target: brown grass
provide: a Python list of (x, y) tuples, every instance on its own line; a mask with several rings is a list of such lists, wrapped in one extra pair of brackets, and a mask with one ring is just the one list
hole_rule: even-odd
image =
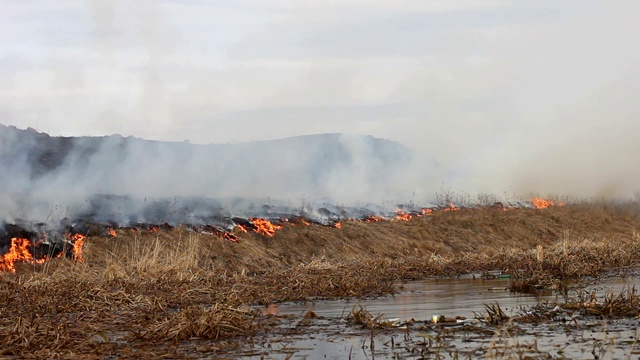
[(622, 317), (636, 317), (640, 316), (640, 298), (635, 287), (623, 289), (620, 293), (607, 292), (602, 299), (598, 298), (597, 294), (581, 291), (575, 299), (563, 305), (563, 309), (575, 310), (579, 310), (586, 315), (596, 315), (619, 318)]
[(236, 337), (242, 335), (246, 336), (254, 333), (256, 328), (254, 320), (257, 316), (256, 312), (249, 309), (244, 309), (227, 306), (216, 303), (212, 307), (192, 306), (184, 308), (162, 320), (156, 323), (147, 331), (141, 335), (142, 338), (152, 340), (184, 340), (196, 338), (200, 338), (216, 340), (222, 338)]
[[(566, 279), (599, 274), (615, 267), (637, 266), (640, 255), (640, 220), (633, 208), (596, 204), (584, 204), (542, 210), (524, 209), (505, 211), (498, 209), (464, 210), (438, 213), (407, 222), (391, 221), (372, 223), (345, 221), (341, 229), (318, 226), (286, 225), (272, 237), (249, 233), (238, 233), (239, 243), (232, 243), (213, 236), (193, 233), (184, 228), (151, 232), (119, 229), (117, 237), (90, 237), (86, 240), (84, 262), (54, 259), (42, 265), (20, 264), (16, 274), (0, 273), (0, 355), (20, 357), (146, 357), (152, 351), (155, 356), (182, 357), (188, 355), (194, 338), (214, 339), (219, 347), (224, 341), (251, 336), (264, 327), (266, 319), (248, 310), (247, 305), (293, 300), (383, 295), (395, 291), (393, 281), (400, 279), (416, 279), (434, 276), (453, 276), (474, 271), (500, 269), (525, 279), (536, 276), (540, 279)], [(540, 244), (544, 249), (544, 257), (540, 259), (535, 249)]]

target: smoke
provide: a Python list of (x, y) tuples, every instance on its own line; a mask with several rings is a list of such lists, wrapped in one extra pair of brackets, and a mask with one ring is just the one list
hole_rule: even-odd
[(430, 172), (431, 178), (439, 178), (441, 170), (432, 160), (421, 158), (399, 143), (363, 136), (331, 134), (301, 137), (272, 141), (225, 145), (193, 145), (185, 142), (179, 143), (148, 141), (129, 137), (115, 136), (96, 138), (56, 138), (33, 131), (0, 126), (0, 138), (2, 142), (0, 169), (1, 218), (9, 222), (20, 220), (56, 222), (64, 218), (90, 218), (116, 222), (122, 225), (134, 222), (175, 223), (188, 220), (195, 222), (224, 213), (231, 216), (264, 214), (263, 205), (273, 205), (290, 215), (322, 206), (355, 206), (368, 203), (381, 204), (388, 202), (392, 212), (397, 202), (408, 202), (419, 177), (413, 172), (418, 161), (424, 172)]
[[(348, 203), (414, 199), (427, 203), (443, 187), (449, 191), (519, 196), (556, 194), (580, 197), (630, 198), (640, 190), (640, 144), (638, 92), (640, 88), (640, 45), (633, 37), (639, 28), (634, 16), (640, 8), (634, 0), (610, 3), (596, 1), (538, 2), (481, 1), (405, 2), (299, 2), (279, 1), (206, 4), (144, 1), (133, 4), (93, 0), (65, 8), (47, 5), (47, 17), (24, 4), (9, 7), (40, 26), (30, 28), (27, 21), (6, 19), (0, 32), (16, 34), (3, 45), (9, 55), (2, 59), (0, 93), (0, 122), (37, 129), (55, 135), (131, 135), (147, 139), (178, 141), (187, 139), (196, 144), (237, 143), (312, 134), (339, 133), (363, 134), (397, 141), (416, 151), (416, 156), (402, 168), (387, 168), (389, 162), (371, 156), (371, 145), (360, 137), (342, 138), (337, 142), (349, 161), (328, 155), (333, 162), (306, 164), (311, 156), (327, 151), (319, 144), (310, 144), (302, 153), (278, 148), (266, 150), (237, 144), (232, 152), (216, 147), (127, 143), (126, 154), (121, 151), (123, 140), (105, 140), (88, 161), (73, 151), (48, 177), (34, 179), (25, 159), (12, 162), (0, 178), (7, 193), (39, 194), (32, 199), (55, 197), (60, 205), (72, 197), (80, 204), (94, 193), (137, 194), (148, 196), (271, 197), (291, 202), (328, 197), (333, 201)], [(3, 199), (18, 210), (20, 199)], [(51, 207), (42, 206), (41, 216), (47, 217)], [(331, 171), (323, 171), (322, 165), (332, 163)]]

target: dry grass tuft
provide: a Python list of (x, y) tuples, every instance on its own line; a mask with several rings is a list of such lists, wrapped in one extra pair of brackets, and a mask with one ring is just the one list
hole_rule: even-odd
[(257, 316), (256, 312), (250, 310), (245, 307), (232, 307), (217, 303), (210, 307), (194, 306), (187, 307), (151, 326), (148, 331), (142, 335), (143, 339), (160, 341), (169, 340), (184, 340), (196, 338), (218, 340), (216, 339), (253, 335), (258, 328), (255, 321)]
[(482, 316), (483, 315), (478, 315), (475, 317), (483, 319), (489, 323), (489, 324), (496, 325), (502, 324), (510, 319), (504, 312), (501, 308), (497, 302), (493, 304), (485, 304), (486, 315)]
[(356, 325), (369, 326), (372, 322), (374, 318), (369, 311), (360, 305), (355, 305), (352, 309), (346, 319), (350, 323)]
[(635, 287), (623, 289), (620, 293), (609, 292), (605, 294), (603, 299), (600, 301), (595, 293), (588, 293), (583, 291), (579, 292), (576, 299), (563, 305), (563, 309), (575, 310), (579, 310), (586, 315), (597, 315), (611, 317), (636, 317), (640, 316), (640, 298)]

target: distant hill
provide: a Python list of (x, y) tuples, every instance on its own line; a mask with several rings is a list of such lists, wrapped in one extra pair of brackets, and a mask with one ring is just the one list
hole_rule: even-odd
[(21, 163), (29, 167), (29, 177), (33, 179), (47, 175), (72, 160), (72, 167), (87, 167), (91, 161), (115, 160), (113, 165), (131, 162), (139, 162), (141, 167), (145, 167), (144, 163), (152, 161), (167, 165), (180, 167), (191, 161), (223, 172), (229, 176), (233, 174), (259, 178), (270, 172), (278, 172), (277, 176), (298, 176), (303, 173), (311, 182), (320, 182), (335, 170), (345, 170), (363, 160), (367, 162), (367, 169), (352, 169), (369, 171), (372, 176), (379, 177), (400, 168), (413, 158), (413, 151), (398, 142), (365, 136), (334, 134), (306, 135), (276, 140), (229, 144), (196, 145), (185, 142), (169, 142), (153, 141), (118, 135), (99, 137), (53, 137), (30, 128), (26, 130), (0, 124), (0, 158), (3, 165)]
[(22, 130), (12, 126), (0, 125), (0, 193), (6, 196), (0, 199), (0, 206), (11, 212), (28, 212), (39, 206), (45, 212), (47, 203), (63, 204), (83, 202), (95, 194), (142, 197), (255, 198), (299, 201), (303, 197), (310, 199), (331, 199), (337, 202), (374, 201), (387, 198), (401, 191), (406, 194), (412, 191), (406, 181), (415, 174), (415, 165), (419, 163), (421, 171), (438, 167), (433, 160), (418, 159), (412, 150), (397, 142), (366, 136), (335, 134), (308, 135), (276, 140), (228, 144), (197, 145), (186, 142), (161, 142), (117, 135), (98, 137), (55, 137), (30, 129)]

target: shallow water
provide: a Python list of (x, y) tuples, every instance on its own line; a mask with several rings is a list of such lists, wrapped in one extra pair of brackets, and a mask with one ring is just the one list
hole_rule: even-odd
[[(535, 358), (547, 356), (587, 359), (605, 358), (639, 358), (635, 351), (639, 319), (606, 320), (580, 317), (576, 314), (565, 312), (558, 313), (557, 318), (544, 324), (515, 324), (498, 328), (476, 324), (434, 324), (431, 320), (434, 315), (443, 315), (449, 318), (459, 316), (471, 319), (477, 314), (486, 313), (485, 304), (498, 303), (508, 316), (520, 314), (540, 302), (563, 303), (563, 297), (554, 295), (516, 295), (504, 290), (511, 284), (509, 279), (488, 280), (475, 278), (425, 280), (402, 283), (403, 289), (399, 294), (375, 299), (274, 304), (262, 311), (287, 318), (278, 332), (268, 335), (235, 355), (247, 358), (282, 359), (310, 359), (433, 358), (439, 356), (446, 358), (484, 358), (495, 352), (503, 351), (497, 358), (517, 357), (517, 350)], [(345, 319), (351, 310), (359, 304), (373, 315), (399, 322), (401, 327), (390, 330), (367, 330), (349, 324)], [(586, 285), (585, 290), (604, 295), (608, 290), (618, 294), (623, 288), (640, 284), (638, 276), (623, 279), (617, 278), (593, 285)], [(311, 309), (319, 318), (305, 319), (304, 315)], [(408, 329), (402, 329), (402, 323), (416, 320)]]
[(415, 281), (403, 283), (404, 289), (398, 294), (370, 300), (329, 301), (283, 304), (277, 306), (277, 313), (288, 315), (300, 315), (311, 309), (320, 316), (329, 317), (335, 317), (346, 316), (354, 306), (359, 305), (363, 306), (374, 316), (381, 314), (388, 318), (398, 318), (402, 321), (413, 319), (430, 319), (434, 316), (444, 315), (448, 317), (462, 316), (470, 318), (476, 313), (484, 311), (484, 304), (498, 302), (502, 309), (511, 313), (523, 306), (534, 305), (541, 301), (553, 301), (557, 297), (551, 296), (515, 295), (506, 290), (510, 283), (510, 279), (498, 279), (492, 280), (464, 278), (462, 279), (444, 279)]

